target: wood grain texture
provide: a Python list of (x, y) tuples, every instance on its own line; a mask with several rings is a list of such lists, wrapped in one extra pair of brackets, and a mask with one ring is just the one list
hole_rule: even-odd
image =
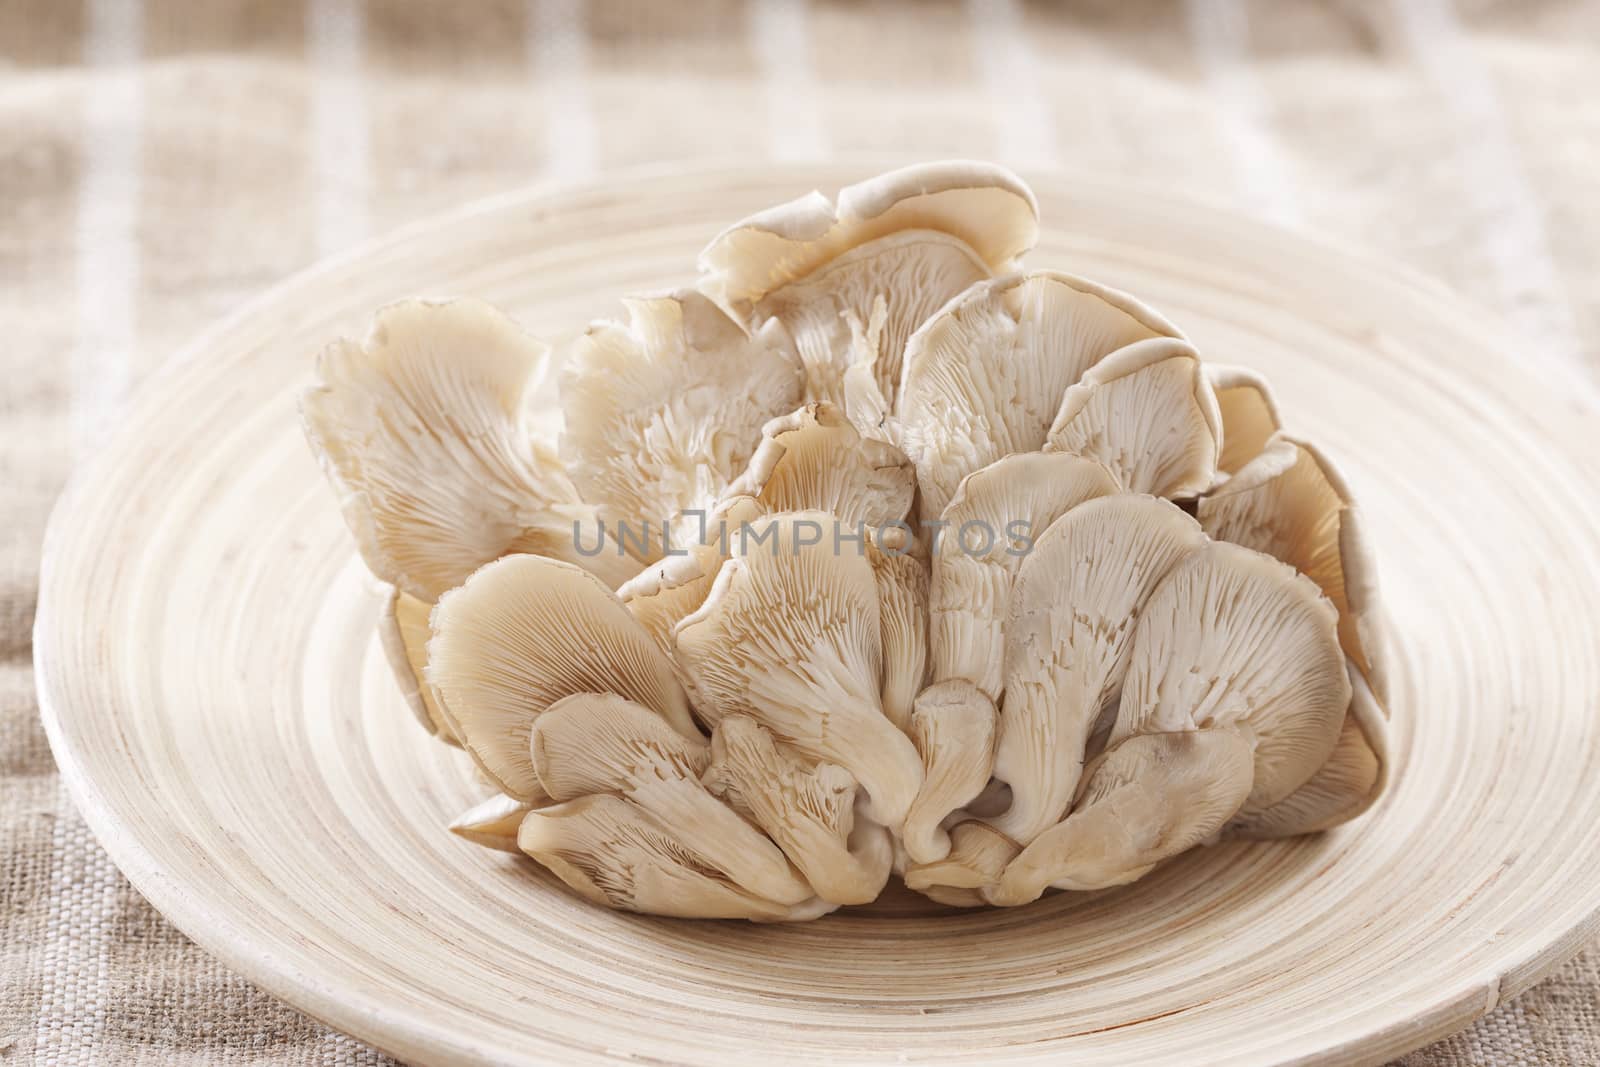
[(404, 296), (474, 294), (499, 303), (547, 338), (568, 337), (626, 293), (687, 281), (697, 248), (728, 219), (818, 185), (829, 190), (875, 169), (833, 167), (663, 172), (500, 199), (406, 231), (288, 282), (203, 337), (155, 382), (70, 488), (50, 522), (36, 634), (38, 680), (48, 733), (66, 779), (93, 828), (135, 885), (186, 932), (244, 974), (315, 1016), (416, 1063), (784, 1062), (1097, 1063), (1377, 1062), (1460, 1027), (1552, 969), (1597, 929), (1594, 827), (1600, 823), (1600, 599), (1600, 509), (1592, 492), (1600, 425), (1517, 367), (1518, 344), (1437, 286), (1383, 264), (1151, 191), (1063, 176), (1033, 175), (1046, 233), (1029, 264), (1065, 268), (1138, 293), (1189, 332), (1209, 359), (1253, 366), (1271, 377), (1288, 427), (1317, 441), (1346, 471), (1370, 519), (1392, 622), (1394, 787), (1363, 820), (1318, 838), (1198, 849), (1119, 891), (1053, 895), (1024, 909), (940, 913), (902, 896), (795, 927), (661, 920), (601, 910), (574, 898), (534, 865), (451, 838), (444, 825), (482, 796), (460, 753), (430, 740), (402, 704), (373, 630), (380, 602), (302, 439), (292, 406), (318, 348), (337, 334), (360, 335), (373, 308)]

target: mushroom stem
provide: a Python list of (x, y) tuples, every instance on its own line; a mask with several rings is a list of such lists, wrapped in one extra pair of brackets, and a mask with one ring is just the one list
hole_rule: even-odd
[(992, 701), (969, 680), (957, 679), (930, 686), (917, 697), (910, 723), (912, 737), (923, 759), (924, 781), (901, 832), (904, 847), (914, 863), (928, 863), (944, 858), (951, 850), (950, 837), (940, 825), (947, 816), (978, 796), (987, 785), (993, 764), (997, 714)]

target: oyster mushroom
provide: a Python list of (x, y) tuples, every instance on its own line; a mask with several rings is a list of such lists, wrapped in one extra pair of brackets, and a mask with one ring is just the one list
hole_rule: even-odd
[(559, 699), (577, 693), (614, 692), (652, 710), (686, 738), (700, 737), (669, 659), (611, 591), (592, 574), (570, 564), (539, 556), (515, 555), (490, 563), (441, 599), (433, 613), (428, 672), (457, 737), (487, 775), (511, 796), (531, 800), (542, 794), (529, 745), (534, 720)]
[(1194, 349), (1184, 341), (1163, 338), (1133, 343), (1107, 356), (1067, 390), (1049, 433), (1047, 449), (1086, 456), (1105, 465), (1127, 491), (1171, 498), (1194, 497), (1207, 490), (1215, 481), (1222, 438), (1217, 402)]
[(584, 693), (562, 698), (537, 718), (532, 728), (531, 750), (541, 785), (558, 802), (596, 793), (613, 793), (623, 796), (674, 829), (676, 838), (729, 879), (761, 897), (783, 904), (798, 904), (812, 897), (812, 891), (773, 842), (706, 790), (699, 780), (711, 756), (705, 740), (685, 738), (654, 712), (612, 693)]
[(658, 915), (692, 918), (741, 918), (762, 921), (790, 921), (814, 918), (832, 907), (814, 899), (794, 907), (762, 898), (729, 879), (666, 824), (634, 803), (613, 794), (595, 794), (530, 812), (524, 818), (518, 833), (518, 846), (585, 898), (608, 907)]
[(1340, 645), (1366, 678), (1380, 706), (1387, 701), (1387, 684), (1380, 657), (1383, 645), (1376, 568), (1361, 516), (1343, 477), (1323, 453), (1305, 441), (1280, 432), (1265, 450), (1223, 485), (1201, 499), (1196, 512), (1204, 529), (1213, 537), (1267, 553), (1313, 579), (1338, 610)]
[(939, 860), (907, 866), (903, 879), (907, 886), (940, 902), (964, 906), (980, 906), (986, 902), (980, 891), (996, 883), (1007, 865), (1020, 853), (1020, 847), (1011, 839), (984, 822), (967, 821), (956, 824), (949, 831), (951, 846), (947, 855)]
[(535, 807), (549, 802), (549, 796), (541, 797), (538, 805), (501, 794), (490, 797), (472, 808), (452, 822), (449, 827), (451, 832), (471, 842), (500, 851), (520, 854), (517, 838), (518, 829), (524, 816)]
[(1251, 369), (1238, 365), (1207, 363), (1204, 370), (1216, 397), (1222, 428), (1222, 447), (1217, 466), (1222, 473), (1232, 475), (1262, 452), (1270, 438), (1282, 427), (1274, 395), (1266, 380)]
[(404, 698), (418, 720), (429, 733), (453, 745), (460, 745), (440, 705), (438, 694), (426, 678), (427, 644), (430, 636), (429, 617), (433, 606), (392, 586), (378, 626), (380, 640)]
[(921, 495), (920, 516), (925, 523), (939, 517), (964, 477), (1009, 454), (1039, 451), (1044, 445), (1066, 390), (1104, 357), (1132, 343), (1153, 338), (1182, 336), (1167, 320), (1129, 296), (1078, 277), (1051, 271), (1037, 271), (977, 284), (930, 318), (908, 342), (896, 413), (903, 446), (915, 464)]
[(918, 547), (905, 529), (892, 527), (881, 527), (865, 540), (867, 558), (872, 568), (877, 587), (882, 648), (881, 701), (884, 714), (901, 730), (909, 728), (914, 700), (922, 687), (926, 673), (928, 638), (928, 566), (917, 554)]
[(1153, 591), (1171, 569), (1207, 541), (1196, 522), (1170, 502), (1147, 496), (1122, 494), (1088, 500), (1062, 515), (1042, 534), (1016, 575), (1006, 635), (1005, 678), (995, 772), (1012, 790), (1012, 806), (990, 822), (1023, 846), (1063, 817), (1078, 785), (1087, 741), (1096, 722), (1123, 684), (1137, 623)]
[(875, 899), (889, 878), (894, 852), (888, 831), (877, 823), (854, 816), (858, 782), (846, 769), (831, 763), (811, 763), (800, 758), (791, 747), (778, 745), (769, 731), (745, 715), (727, 715), (717, 725), (712, 738), (712, 760), (703, 778), (704, 785), (762, 828), (800, 870), (819, 898), (836, 905), (863, 904)]
[(1339, 737), (1351, 694), (1344, 659), (1337, 640), (1337, 612), (1312, 581), (1270, 556), (1233, 544), (1212, 541), (1178, 564), (1153, 593), (1139, 615), (1127, 675), (1110, 744), (1115, 746), (1136, 735), (1237, 727), (1254, 738), (1254, 777), (1244, 811), (1263, 811), (1292, 794), (1326, 763)]
[(764, 510), (758, 501), (749, 496), (739, 495), (724, 499), (711, 513), (702, 542), (679, 555), (673, 555), (648, 566), (636, 576), (618, 588), (617, 593), (630, 612), (657, 641), (664, 651), (670, 652), (672, 629), (685, 617), (698, 609), (709, 592), (721, 565), (738, 547), (742, 527), (761, 515)]
[(852, 773), (869, 795), (871, 817), (894, 830), (900, 826), (921, 782), (921, 761), (911, 741), (883, 713), (880, 692), (882, 645), (876, 578), (864, 555), (835, 551), (829, 539), (840, 534), (834, 517), (820, 511), (776, 515), (753, 524), (742, 554), (724, 563), (703, 606), (674, 630), (674, 649), (690, 681), (700, 717), (713, 727), (728, 714), (746, 714), (814, 760), (837, 763)]
[(802, 400), (803, 377), (780, 323), (770, 322), (751, 336), (701, 292), (683, 290), (663, 295), (625, 300), (629, 323), (597, 322), (576, 343), (560, 378), (564, 423), (560, 448), (583, 498), (596, 505), (598, 518), (616, 529), (618, 542), (644, 564), (659, 560), (669, 547), (654, 531), (667, 530), (674, 547), (698, 544), (698, 524), (734, 478), (744, 470), (765, 421), (796, 408)]
[(769, 512), (826, 511), (835, 516), (844, 527), (879, 526), (904, 520), (915, 492), (915, 475), (906, 456), (890, 443), (862, 437), (838, 406), (826, 403), (812, 403), (786, 416), (771, 419), (762, 429), (762, 440), (744, 473), (728, 489), (730, 495), (751, 495)]
[(1104, 468), (1089, 460), (1067, 454), (1030, 452), (1009, 455), (965, 477), (940, 517), (929, 592), (929, 628), (934, 679), (968, 678), (992, 700), (998, 700), (1004, 683), (1004, 636), (1015, 572), (1035, 541), (1058, 517), (1084, 501), (1117, 492), (1117, 483)]
[(1124, 884), (1140, 877), (1158, 863), (1212, 837), (1245, 800), (1252, 783), (1251, 742), (1241, 728), (1223, 727), (1174, 733), (1140, 734), (1109, 750), (1096, 767), (1069, 817), (1038, 835), (1006, 868), (996, 884), (982, 891), (986, 900), (997, 905), (1019, 905), (1036, 899), (1048, 885), (1070, 890), (1094, 890)]
[(1363, 678), (1352, 666), (1350, 672), (1352, 699), (1332, 753), (1311, 778), (1284, 799), (1265, 808), (1242, 811), (1227, 824), (1226, 831), (1234, 837), (1261, 839), (1300, 835), (1324, 830), (1359, 816), (1372, 806), (1385, 788), (1388, 762), (1384, 715)]
[(905, 849), (913, 862), (926, 863), (948, 856), (952, 844), (941, 823), (950, 815), (977, 797), (988, 784), (993, 765), (997, 714), (992, 700), (969, 680), (959, 678), (934, 684), (917, 695), (909, 731), (923, 760), (924, 782), (909, 812), (901, 834)]
[(611, 587), (631, 576), (638, 566), (608, 550), (587, 558), (578, 552), (573, 526), (590, 518), (554, 452), (534, 439), (526, 420), (526, 392), (547, 358), (547, 348), (494, 308), (474, 299), (438, 304), (410, 300), (381, 310), (365, 343), (337, 342), (320, 354), (317, 383), (299, 398), (306, 436), (340, 497), (341, 509), (372, 573), (428, 604), (487, 562), (511, 553), (537, 553), (593, 569)]
[[(872, 356), (874, 383), (886, 406), (892, 406), (906, 339), (934, 310), (975, 281), (1011, 267), (1037, 238), (1037, 205), (1025, 184), (1009, 171), (987, 164), (952, 160), (902, 168), (841, 190), (835, 205), (818, 191), (749, 217), (721, 232), (700, 255), (701, 287), (737, 319), (756, 324), (775, 318), (786, 323), (808, 374), (810, 398), (838, 403), (843, 400), (843, 377), (852, 362)], [(870, 353), (858, 340), (870, 333)]]

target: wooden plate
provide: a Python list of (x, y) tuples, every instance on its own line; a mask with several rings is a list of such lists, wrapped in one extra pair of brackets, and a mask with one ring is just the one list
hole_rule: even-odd
[(1434, 285), (1382, 264), (1157, 192), (1078, 178), (1035, 176), (1047, 234), (1029, 262), (1086, 274), (1143, 296), (1187, 329), (1211, 358), (1256, 365), (1276, 383), (1289, 425), (1320, 442), (1343, 465), (1370, 514), (1393, 618), (1397, 786), (1359, 823), (1315, 839), (1200, 849), (1119, 892), (1054, 896), (1024, 909), (935, 914), (900, 900), (794, 927), (657, 920), (602, 911), (572, 898), (533, 866), (456, 841), (443, 826), (481, 795), (458, 754), (427, 739), (401, 704), (372, 631), (379, 601), (298, 429), (293, 402), (321, 345), (340, 333), (360, 333), (373, 308), (406, 295), (481, 294), (553, 338), (611, 311), (619, 294), (688, 281), (697, 248), (724, 223), (758, 206), (869, 173), (837, 167), (664, 172), (499, 199), (415, 228), (288, 282), (194, 343), (74, 482), (50, 523), (35, 647), (45, 723), (66, 779), (96, 833), (134, 884), (183, 930), (236, 969), (312, 1015), (409, 1060), (426, 1063), (760, 1062), (1155, 1063), (1376, 1062), (1459, 1028), (1552, 969), (1597, 929), (1596, 830), (1600, 823), (1600, 596), (1593, 421), (1545, 384), (1521, 346)]

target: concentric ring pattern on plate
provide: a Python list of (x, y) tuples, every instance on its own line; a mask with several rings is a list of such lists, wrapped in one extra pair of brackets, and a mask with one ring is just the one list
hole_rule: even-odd
[(1600, 895), (1593, 831), (1600, 822), (1600, 662), (1600, 518), (1591, 459), (1598, 427), (1508, 358), (1520, 349), (1447, 294), (1401, 271), (1154, 192), (1060, 176), (1036, 180), (1047, 231), (1030, 262), (1080, 272), (1140, 294), (1184, 326), (1211, 358), (1254, 365), (1272, 377), (1291, 427), (1319, 441), (1343, 465), (1370, 514), (1392, 616), (1397, 784), (1360, 823), (1312, 840), (1201, 849), (1122, 891), (1053, 897), (1019, 910), (936, 914), (895, 902), (792, 927), (664, 921), (605, 912), (575, 900), (529, 865), (455, 841), (442, 827), (481, 794), (458, 754), (428, 740), (402, 707), (372, 633), (378, 600), (299, 432), (293, 405), (318, 347), (400, 296), (474, 293), (504, 305), (545, 336), (566, 336), (627, 292), (686, 282), (700, 244), (731, 217), (816, 186), (832, 188), (867, 172), (837, 168), (674, 172), (498, 200), (414, 229), (286, 284), (199, 341), (153, 387), (71, 487), (50, 524), (38, 628), (39, 683), (52, 744), (88, 820), (134, 883), (183, 929), (232, 966), (312, 1014), (412, 1061), (579, 1064), (623, 1059), (735, 1064), (753, 1061), (1045, 1063), (1377, 1061), (1457, 1028), (1549, 970), (1594, 930)]

